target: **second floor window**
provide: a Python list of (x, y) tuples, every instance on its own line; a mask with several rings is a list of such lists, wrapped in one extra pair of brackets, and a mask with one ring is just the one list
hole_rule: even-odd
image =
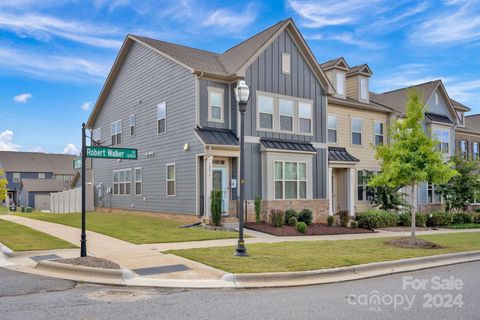
[(434, 132), (434, 137), (438, 142), (438, 144), (436, 150), (441, 152), (447, 155), (450, 151), (450, 133), (448, 129), (444, 130), (440, 129), (435, 129)]
[(368, 80), (368, 78), (362, 77), (361, 77), (360, 80), (360, 100), (367, 101), (369, 100)]
[(223, 122), (224, 118), (224, 89), (219, 88), (208, 87), (208, 121)]
[(375, 145), (383, 145), (384, 141), (384, 125), (382, 122), (376, 121), (374, 123), (374, 124)]
[(363, 126), (362, 119), (356, 118), (351, 118), (351, 137), (352, 135), (351, 143), (354, 145), (362, 145), (362, 128)]
[(13, 182), (20, 182), (20, 173), (13, 173)]
[(299, 103), (298, 107), (299, 123), (299, 131), (305, 133), (311, 133), (312, 131), (312, 105), (308, 103), (300, 102)]
[(328, 118), (328, 142), (331, 143), (336, 143), (337, 141), (337, 116), (335, 115), (330, 115), (329, 113)]
[(474, 142), (473, 145), (473, 160), (479, 160), (480, 158), (479, 144), (478, 142)]
[(129, 123), (130, 131), (130, 135), (133, 136), (135, 135), (135, 114), (133, 114), (129, 116)]
[(468, 157), (468, 146), (467, 141), (460, 141), (460, 154), (462, 158), (462, 159), (466, 160)]
[(336, 79), (335, 77), (336, 83), (336, 87), (337, 95), (345, 96), (345, 86), (346, 76), (345, 72), (337, 71), (336, 72)]
[(111, 126), (111, 145), (113, 146), (121, 144), (122, 140), (122, 120), (118, 120), (118, 121), (112, 123)]
[(283, 131), (293, 131), (293, 125), (294, 109), (294, 105), (293, 101), (284, 99), (279, 99), (280, 122), (280, 130)]
[(264, 129), (273, 129), (273, 117), (274, 101), (273, 97), (271, 97), (259, 95), (258, 99), (259, 121), (259, 128)]
[(157, 130), (158, 134), (165, 133), (166, 131), (166, 102), (162, 102), (157, 105)]
[(38, 173), (38, 179), (45, 179), (45, 173)]

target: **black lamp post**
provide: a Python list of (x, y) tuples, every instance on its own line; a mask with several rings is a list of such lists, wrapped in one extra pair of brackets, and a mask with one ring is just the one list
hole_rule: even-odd
[(245, 176), (244, 155), (244, 140), (245, 136), (244, 127), (244, 116), (246, 109), (247, 104), (250, 96), (250, 89), (246, 84), (244, 80), (240, 80), (235, 90), (235, 94), (239, 109), (240, 113), (240, 189), (239, 220), (239, 238), (237, 247), (234, 255), (239, 256), (248, 256), (243, 238), (244, 216), (245, 185), (245, 181), (244, 180)]

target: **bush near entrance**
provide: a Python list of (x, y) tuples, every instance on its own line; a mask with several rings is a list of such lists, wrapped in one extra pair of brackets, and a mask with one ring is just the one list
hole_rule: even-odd
[(272, 209), (271, 216), (271, 221), (274, 226), (279, 228), (282, 227), (285, 223), (285, 214), (283, 210), (277, 209)]
[(371, 230), (375, 229), (393, 227), (396, 225), (398, 219), (397, 215), (386, 211), (380, 210), (370, 210), (365, 212), (357, 214), (356, 219), (359, 227)]
[(220, 226), (221, 224), (222, 203), (222, 191), (220, 190), (212, 190), (211, 193), (211, 201), (210, 205), (211, 209), (212, 223), (216, 226)]

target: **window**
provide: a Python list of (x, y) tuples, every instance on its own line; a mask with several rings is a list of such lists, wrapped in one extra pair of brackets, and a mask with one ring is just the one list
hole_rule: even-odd
[(436, 192), (435, 187), (435, 185), (431, 183), (428, 183), (427, 186), (427, 203), (441, 203), (442, 201), (441, 197), (442, 198), (440, 193)]
[(142, 168), (135, 168), (134, 171), (134, 175), (135, 191), (135, 195), (141, 195), (142, 193)]
[(208, 87), (208, 121), (223, 122), (224, 116), (223, 117), (224, 101), (224, 90), (220, 88), (216, 88)]
[(338, 116), (329, 114), (328, 117), (328, 142), (332, 143), (336, 143), (337, 141), (337, 117)]
[(157, 105), (157, 130), (158, 134), (161, 134), (166, 132), (166, 102), (161, 102), (161, 103)]
[(457, 114), (459, 121), (459, 125), (464, 126), (464, 113), (462, 112), (457, 112)]
[(280, 130), (283, 131), (293, 131), (293, 127), (294, 107), (294, 102), (290, 100), (283, 99), (279, 99), (279, 104), (280, 126)]
[(38, 179), (45, 179), (45, 173), (38, 173)]
[(258, 98), (259, 120), (259, 128), (266, 129), (273, 129), (273, 117), (274, 101), (273, 97), (271, 97), (259, 95)]
[(356, 118), (351, 118), (351, 124), (352, 144), (355, 145), (361, 145), (362, 143), (362, 125), (363, 127), (362, 119)]
[(345, 82), (346, 77), (345, 72), (336, 71), (335, 73), (336, 75), (336, 87), (337, 95), (345, 96)]
[(368, 79), (364, 77), (361, 77), (360, 80), (360, 100), (367, 101), (369, 100), (368, 80)]
[(306, 162), (276, 161), (275, 160), (274, 164), (274, 173), (275, 195), (275, 199), (306, 199), (307, 195)]
[(439, 97), (438, 92), (435, 92), (434, 96), (435, 104), (436, 105), (440, 104), (439, 103)]
[(376, 146), (381, 145), (383, 145), (384, 141), (384, 125), (383, 123), (378, 121), (374, 121), (374, 132), (375, 138), (374, 136)]
[(121, 144), (122, 138), (122, 120), (118, 120), (118, 121), (112, 123), (111, 126), (111, 145), (113, 146)]
[(20, 173), (13, 173), (13, 182), (20, 182)]
[(133, 136), (135, 135), (135, 114), (133, 114), (129, 116), (130, 135)]
[(70, 184), (72, 179), (72, 176), (70, 175), (64, 175), (63, 178), (64, 183), (66, 184)]
[(290, 74), (291, 70), (291, 59), (290, 54), (286, 53), (282, 53), (282, 73), (285, 74)]
[(479, 143), (477, 142), (473, 142), (473, 160), (479, 160), (480, 158), (479, 147)]
[(360, 201), (372, 201), (374, 198), (374, 191), (375, 189), (369, 186), (368, 185), (368, 184), (371, 179), (375, 174), (375, 172), (373, 171), (364, 170), (361, 170), (357, 171), (357, 199)]
[(467, 141), (460, 141), (460, 152), (461, 158), (466, 160), (468, 157), (468, 146)]
[(438, 146), (437, 144), (436, 150), (441, 152), (447, 155), (450, 151), (450, 147), (449, 149), (450, 143), (450, 134), (449, 130), (435, 129), (434, 132), (434, 139), (438, 141)]
[(124, 169), (122, 170), (114, 170), (113, 173), (113, 194), (116, 195), (131, 195), (131, 169)]
[(95, 143), (96, 144), (100, 143), (101, 139), (101, 128), (97, 128), (92, 131), (92, 139)]
[(166, 170), (167, 172), (167, 177), (166, 181), (167, 189), (167, 196), (175, 196), (176, 192), (176, 175), (175, 164), (167, 164)]
[(311, 133), (312, 131), (312, 104), (310, 103), (303, 102), (299, 102), (298, 106), (299, 126), (299, 131), (305, 133)]

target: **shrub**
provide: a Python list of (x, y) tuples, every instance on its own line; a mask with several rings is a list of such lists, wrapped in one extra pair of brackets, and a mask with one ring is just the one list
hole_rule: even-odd
[(276, 227), (280, 227), (284, 226), (285, 222), (285, 214), (283, 210), (277, 209), (272, 209), (271, 214), (271, 220), (272, 224)]
[[(417, 213), (416, 216), (416, 226), (419, 227), (426, 227), (426, 226), (428, 215), (424, 213)], [(410, 224), (411, 226), (411, 223)]]
[(302, 222), (298, 222), (296, 226), (296, 230), (302, 233), (306, 233), (307, 232), (307, 228), (308, 228), (306, 223)]
[(451, 224), (452, 222), (452, 214), (448, 212), (434, 212), (430, 214), (429, 213), (427, 220), (427, 226), (432, 227), (436, 227), (447, 226)]
[(307, 225), (309, 225), (312, 223), (313, 219), (313, 215), (311, 210), (305, 208), (299, 212), (297, 220), (299, 221), (297, 222), (303, 222)]
[(215, 189), (211, 191), (211, 200), (210, 198), (211, 204), (210, 202), (211, 211), (212, 223), (216, 226), (220, 226), (221, 224), (222, 204), (222, 194), (223, 194), (222, 190), (217, 190)]
[(293, 216), (291, 216), (288, 221), (288, 225), (291, 226), (295, 227), (297, 224), (297, 218)]
[(340, 221), (340, 225), (343, 227), (347, 227), (349, 222), (349, 212), (346, 210), (341, 210), (340, 212), (339, 210)]
[[(400, 226), (410, 227), (411, 225), (411, 213), (409, 212), (404, 212), (398, 215), (398, 220), (397, 224)], [(416, 216), (416, 227), (424, 227), (426, 226), (427, 218), (427, 214), (421, 213), (417, 213)]]
[(292, 217), (296, 217), (294, 218), (298, 219), (298, 213), (293, 209), (289, 209), (285, 211), (285, 220), (286, 224), (289, 224), (289, 219)]
[(254, 201), (255, 213), (255, 219), (257, 224), (261, 223), (260, 222), (261, 204), (261, 198), (260, 196), (256, 196)]
[(328, 226), (333, 226), (334, 221), (334, 217), (332, 216), (328, 216), (327, 221)]
[(480, 213), (480, 208), (476, 208), (474, 211), (478, 213)]
[(465, 212), (457, 212), (453, 214), (452, 221), (453, 224), (466, 224), (473, 223), (474, 221), (473, 216), (471, 213)]
[(392, 227), (396, 225), (398, 217), (394, 214), (386, 211), (378, 210), (371, 210), (364, 212), (357, 215), (358, 226), (361, 228), (369, 229), (371, 230), (381, 228)]
[(473, 217), (474, 223), (480, 224), (480, 212), (475, 212), (477, 213), (474, 213)]
[(350, 224), (351, 228), (356, 229), (358, 228), (358, 224), (357, 221), (351, 221)]

